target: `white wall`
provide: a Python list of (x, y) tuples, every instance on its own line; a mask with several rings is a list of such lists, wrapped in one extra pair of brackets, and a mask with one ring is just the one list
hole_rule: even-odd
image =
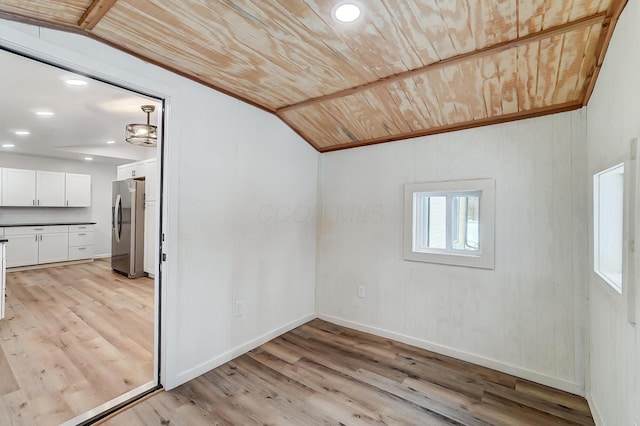
[[(165, 222), (167, 262), (163, 266), (163, 385), (171, 388), (223, 363), (234, 356), (314, 316), (316, 237), (317, 153), (275, 117), (190, 81), (83, 37), (0, 21), (0, 43), (153, 95), (166, 97), (168, 110), (165, 152)], [(298, 215), (271, 217), (268, 212), (297, 209)], [(232, 304), (240, 299), (245, 313), (234, 317)]]
[[(591, 257), (588, 265), (590, 330), (590, 357), (588, 394), (592, 409), (600, 425), (629, 425), (640, 424), (640, 332), (637, 326), (632, 326), (627, 320), (627, 296), (623, 278), (623, 296), (610, 289), (606, 282), (593, 272), (593, 255), (590, 249)], [(592, 174), (623, 161), (629, 154), (630, 141), (640, 135), (640, 39), (640, 4), (636, 1), (629, 1), (617, 25), (593, 94), (587, 108), (588, 169), (590, 173), (585, 183), (590, 195), (589, 202), (589, 242), (593, 243)], [(636, 311), (640, 310), (640, 302), (635, 299)], [(640, 262), (636, 256), (636, 266)]]
[[(322, 212), (319, 222), (318, 260), (318, 312), (322, 317), (357, 328), (388, 336), (574, 392), (583, 393), (585, 297), (583, 285), (587, 251), (584, 183), (586, 172), (583, 111), (578, 111), (482, 128), (325, 154), (321, 158), (320, 197)], [(471, 179), (496, 178), (495, 271), (406, 261), (402, 254), (403, 183)], [(357, 285), (366, 285), (367, 298), (357, 298)]]
[(97, 256), (109, 256), (111, 251), (111, 183), (116, 177), (116, 166), (111, 165), (42, 157), (8, 154), (3, 152), (0, 156), (0, 167), (17, 168), (87, 174), (92, 175), (92, 189), (91, 208), (62, 208), (0, 207), (0, 224), (9, 223), (49, 223), (58, 221), (63, 222), (76, 222), (81, 221), (96, 222), (94, 251)]

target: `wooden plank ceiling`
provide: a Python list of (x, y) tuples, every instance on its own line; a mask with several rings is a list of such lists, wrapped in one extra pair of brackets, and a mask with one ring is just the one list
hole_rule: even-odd
[(315, 148), (322, 152), (490, 124), (580, 108), (588, 102), (614, 26), (627, 0), (357, 0), (363, 9), (361, 18), (350, 24), (335, 22), (331, 10), (340, 0), (29, 0), (0, 0), (0, 17), (81, 32), (278, 115)]

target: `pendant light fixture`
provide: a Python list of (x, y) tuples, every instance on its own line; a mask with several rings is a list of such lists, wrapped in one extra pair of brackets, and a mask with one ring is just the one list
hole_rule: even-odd
[(153, 147), (157, 146), (157, 126), (150, 125), (150, 113), (155, 112), (155, 106), (151, 105), (142, 105), (140, 109), (147, 114), (147, 124), (128, 124), (126, 127), (126, 134), (125, 138), (127, 142), (135, 145)]

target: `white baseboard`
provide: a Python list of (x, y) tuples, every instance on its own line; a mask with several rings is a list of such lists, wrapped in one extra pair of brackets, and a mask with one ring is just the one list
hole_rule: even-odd
[(94, 259), (98, 259), (109, 258), (111, 257), (111, 253), (106, 253), (104, 254), (94, 254)]
[(594, 421), (596, 426), (604, 426), (604, 421), (602, 420), (602, 416), (598, 407), (595, 401), (591, 392), (587, 392), (586, 395), (586, 399), (588, 403)]
[(391, 339), (427, 350), (485, 367), (558, 389), (584, 397), (584, 387), (580, 384), (566, 381), (538, 373), (524, 368), (511, 365), (502, 362), (427, 341), (387, 330), (369, 326), (362, 324), (327, 315), (320, 314), (317, 318), (339, 325), (382, 337)]
[(218, 356), (204, 362), (190, 369), (177, 374), (173, 380), (167, 376), (167, 383), (164, 383), (165, 389), (169, 390), (197, 377), (259, 346), (287, 332), (316, 318), (315, 312), (302, 317), (283, 326), (266, 333), (246, 343), (236, 347)]
[(76, 265), (77, 264), (90, 263), (94, 261), (94, 257), (89, 259), (82, 259), (69, 261), (41, 264), (22, 266), (10, 267), (6, 268), (6, 273), (34, 270), (42, 269), (60, 266)]

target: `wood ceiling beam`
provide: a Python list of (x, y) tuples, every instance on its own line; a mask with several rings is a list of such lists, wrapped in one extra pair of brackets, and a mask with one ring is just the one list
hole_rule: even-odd
[[(527, 118), (533, 118), (553, 114), (575, 110), (583, 107), (582, 103), (578, 100), (555, 105), (546, 106), (530, 110), (501, 115), (470, 121), (425, 129), (389, 136), (324, 147), (321, 147), (317, 150), (322, 153), (358, 147), (389, 142), (456, 131), (515, 121)], [(291, 126), (290, 122), (284, 121)]]
[(280, 116), (288, 111), (347, 96), (382, 85), (386, 85), (398, 81), (403, 80), (431, 71), (450, 66), (466, 61), (486, 57), (526, 44), (532, 43), (587, 27), (603, 23), (608, 17), (608, 12), (604, 12), (563, 24), (521, 37), (471, 52), (466, 53), (449, 58), (414, 69), (350, 88), (345, 89), (326, 95), (310, 99), (276, 109), (276, 113)]
[(583, 106), (587, 105), (592, 94), (607, 51), (617, 22), (628, 1), (626, 0), (613, 0), (607, 13), (607, 17), (603, 23), (603, 27), (600, 36), (596, 50), (597, 58), (593, 68), (589, 74), (589, 79), (580, 98)]
[(117, 0), (94, 0), (91, 5), (87, 9), (78, 22), (78, 26), (87, 30), (91, 31), (106, 14), (110, 8), (114, 6)]

